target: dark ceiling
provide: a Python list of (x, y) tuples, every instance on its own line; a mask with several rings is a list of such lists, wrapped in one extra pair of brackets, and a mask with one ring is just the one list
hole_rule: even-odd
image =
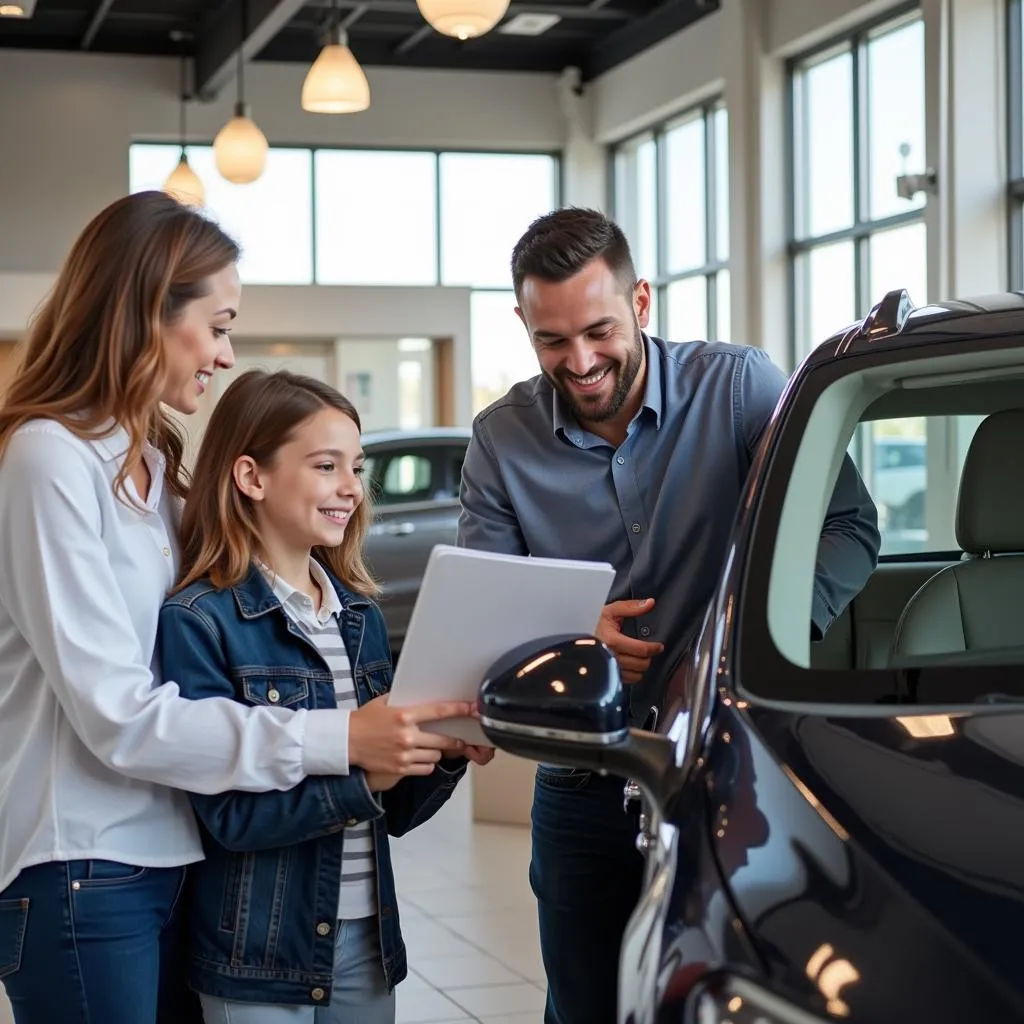
[[(501, 25), (480, 38), (463, 42), (438, 34), (425, 23), (414, 0), (335, 0), (357, 59), (364, 65), (557, 72), (568, 66), (580, 67), (585, 81), (613, 67), (718, 8), (721, 0), (513, 0)], [(209, 98), (233, 78), (245, 11), (247, 31), (243, 49), (247, 59), (311, 63), (319, 51), (322, 32), (331, 15), (332, 0), (38, 0), (30, 19), (0, 19), (0, 47), (148, 55), (190, 54), (194, 56), (198, 91)], [(500, 30), (520, 14), (557, 14), (558, 22), (538, 36), (511, 35)]]

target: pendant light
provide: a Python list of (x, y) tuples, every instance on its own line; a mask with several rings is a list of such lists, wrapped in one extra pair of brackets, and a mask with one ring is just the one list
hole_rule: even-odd
[(464, 40), (482, 35), (488, 32), (498, 24), (504, 16), (509, 6), (509, 0), (417, 0), (419, 11), (426, 21), (438, 32)]
[(244, 43), (248, 36), (247, 11), (247, 1), (241, 3), (242, 17), (242, 28), (238, 51), (238, 99), (235, 105), (234, 115), (217, 135), (214, 141), (214, 153), (217, 169), (224, 178), (235, 184), (246, 184), (257, 180), (265, 168), (268, 146), (267, 139), (250, 116), (250, 109), (244, 98)]
[(180, 154), (179, 162), (164, 184), (163, 190), (184, 205), (203, 206), (205, 201), (205, 189), (201, 180), (188, 163), (186, 148), (187, 137), (186, 126), (186, 113), (188, 98), (186, 77), (187, 59), (183, 54), (181, 60), (180, 83), (180, 122), (179, 126)]
[(337, 0), (333, 0), (330, 26), (325, 44), (306, 76), (301, 93), (301, 104), (304, 111), (316, 113), (353, 113), (365, 110), (370, 106), (370, 90), (365, 74), (348, 46), (347, 33), (341, 26)]

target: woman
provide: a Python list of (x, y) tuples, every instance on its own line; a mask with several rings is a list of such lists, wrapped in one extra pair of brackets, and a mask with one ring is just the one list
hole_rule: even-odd
[[(78, 239), (29, 332), (23, 359), (0, 410), (0, 974), (19, 1024), (178, 1024), (185, 1016), (178, 979), (177, 905), (187, 864), (202, 859), (201, 841), (185, 790), (200, 793), (287, 790), (308, 776), (348, 773), (348, 712), (338, 709), (286, 711), (244, 706), (230, 699), (192, 702), (161, 681), (153, 656), (159, 610), (178, 573), (177, 510), (187, 488), (182, 439), (165, 407), (193, 414), (214, 373), (234, 363), (228, 332), (239, 305), (238, 248), (213, 222), (159, 192), (119, 199), (96, 217)], [(454, 743), (413, 727), (414, 745), (436, 759)], [(410, 713), (381, 705), (375, 719), (381, 729), (400, 727)], [(406, 767), (382, 755), (366, 770), (406, 774)], [(431, 708), (432, 718), (465, 713), (462, 705)]]

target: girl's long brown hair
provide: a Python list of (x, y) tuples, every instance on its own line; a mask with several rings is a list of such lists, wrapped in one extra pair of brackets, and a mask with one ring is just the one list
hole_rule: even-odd
[(90, 222), (74, 244), (52, 290), (30, 323), (18, 368), (7, 389), (0, 412), (0, 459), (13, 433), (30, 419), (47, 418), (58, 422), (81, 438), (97, 438), (111, 419), (128, 432), (130, 448), (114, 482), (114, 491), (125, 498), (124, 483), (142, 460), (143, 445), (147, 440), (166, 455), (168, 488), (179, 497), (187, 494), (188, 476), (182, 464), (184, 441), (176, 422), (159, 406), (167, 375), (162, 338), (164, 328), (174, 324), (188, 303), (207, 294), (207, 278), (238, 261), (239, 247), (213, 222), (161, 192), (140, 192), (115, 201)]
[[(195, 464), (192, 489), (183, 514), (181, 532), (181, 580), (176, 589), (181, 590), (197, 580), (208, 578), (219, 590), (235, 586), (248, 576), (252, 559), (263, 551), (253, 502), (236, 487), (232, 470), (239, 457), (248, 456), (259, 466), (271, 467), (279, 449), (288, 442), (302, 423), (321, 410), (329, 407), (347, 415), (361, 432), (360, 416), (351, 402), (331, 386), (313, 378), (282, 371), (250, 370), (237, 377), (219, 400), (211, 416)], [(367, 491), (350, 519), (340, 546), (314, 549), (313, 554), (350, 589), (366, 596), (375, 596), (380, 592), (363, 559), (363, 543), (373, 515)]]

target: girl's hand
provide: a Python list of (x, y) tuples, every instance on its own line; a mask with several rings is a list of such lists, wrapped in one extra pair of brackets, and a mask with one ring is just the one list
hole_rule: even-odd
[(349, 722), (349, 761), (371, 774), (428, 776), (444, 753), (464, 754), (465, 743), (456, 739), (423, 731), (419, 727), (420, 723), (471, 716), (475, 709), (472, 703), (442, 701), (407, 707), (396, 708), (389, 705), (387, 695), (382, 695), (352, 712)]
[(402, 776), (393, 774), (377, 773), (369, 772), (365, 774), (365, 780), (371, 793), (380, 793), (392, 789), (401, 780)]

